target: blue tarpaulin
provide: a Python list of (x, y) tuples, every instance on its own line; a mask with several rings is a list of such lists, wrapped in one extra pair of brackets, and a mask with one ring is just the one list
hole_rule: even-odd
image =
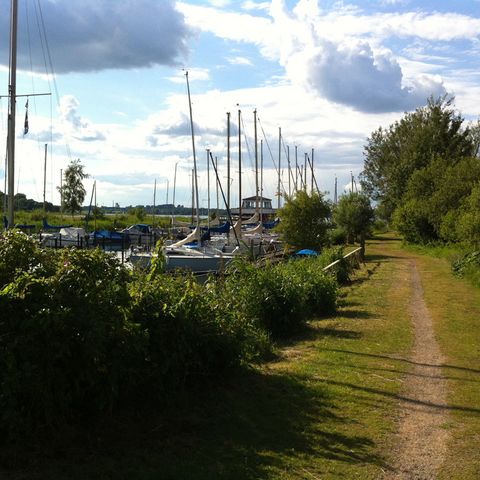
[(317, 251), (309, 249), (303, 249), (298, 251), (293, 255), (298, 256), (317, 256), (319, 253)]

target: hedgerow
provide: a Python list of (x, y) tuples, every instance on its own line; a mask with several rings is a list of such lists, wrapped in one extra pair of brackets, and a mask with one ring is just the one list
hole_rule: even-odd
[(320, 260), (297, 260), (258, 268), (246, 262), (238, 262), (229, 276), (200, 283), (191, 276), (163, 275), (161, 255), (149, 274), (137, 274), (127, 270), (117, 259), (98, 249), (86, 250), (67, 249), (53, 253), (42, 249), (38, 243), (22, 233), (10, 231), (0, 237), (0, 428), (3, 438), (12, 438), (45, 426), (54, 427), (75, 418), (113, 410), (121, 403), (141, 400), (143, 396), (160, 400), (179, 388), (223, 375), (235, 368), (262, 359), (274, 339), (294, 333), (312, 316), (330, 313), (335, 309), (337, 288), (336, 279), (321, 272)]

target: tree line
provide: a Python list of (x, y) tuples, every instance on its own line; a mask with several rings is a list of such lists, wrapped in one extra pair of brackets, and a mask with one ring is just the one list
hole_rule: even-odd
[(362, 189), (376, 204), (377, 215), (389, 222), (410, 242), (425, 244), (433, 242), (462, 242), (476, 246), (480, 245), (480, 122), (468, 124), (454, 108), (454, 98), (445, 96), (437, 99), (430, 98), (425, 106), (405, 115), (387, 128), (380, 128), (371, 134), (364, 149), (364, 169), (360, 177)]

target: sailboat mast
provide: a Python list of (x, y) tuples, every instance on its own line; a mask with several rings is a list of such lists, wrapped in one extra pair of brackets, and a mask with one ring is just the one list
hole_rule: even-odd
[(47, 144), (45, 144), (44, 159), (44, 173), (43, 192), (43, 212), (45, 216), (46, 210), (46, 180), (47, 160)]
[(194, 194), (194, 169), (192, 169), (192, 185), (191, 183), (192, 190), (191, 192), (192, 196), (191, 200), (192, 202), (191, 219), (191, 223), (193, 226), (194, 222), (195, 203)]
[(153, 201), (152, 218), (152, 222), (154, 225), (155, 219), (155, 213), (156, 195), (156, 178), (154, 181), (154, 188)]
[(258, 153), (257, 130), (257, 112), (255, 108), (254, 113), (254, 132), (255, 154), (255, 182), (256, 190), (255, 199), (256, 197), (255, 204), (255, 210), (258, 215), (259, 211), (259, 189), (258, 166)]
[(278, 184), (277, 193), (278, 197), (277, 204), (277, 209), (280, 209), (280, 205), (281, 191), (280, 192), (281, 184), (281, 133), (281, 127), (279, 127), (279, 133), (278, 154)]
[(260, 222), (263, 222), (263, 140), (261, 140), (260, 143), (260, 195)]
[(298, 148), (296, 144), (295, 146), (295, 185), (295, 192), (299, 191), (298, 190), (298, 152)]
[(314, 150), (312, 147), (311, 158), (311, 194), (313, 194), (314, 190)]
[(197, 208), (196, 223), (198, 229), (200, 225), (199, 210), (199, 201), (198, 182), (197, 171), (196, 156), (194, 134), (194, 129), (192, 108), (190, 90), (188, 78), (188, 70), (185, 74), (186, 78), (187, 89), (189, 106), (190, 119), (191, 131), (192, 147), (194, 167), (193, 172), (194, 177), (195, 195), (196, 204)]
[(309, 154), (305, 153), (304, 168), (304, 189), (306, 193), (307, 191), (307, 165), (308, 155)]
[(94, 182), (94, 221), (94, 231), (98, 230), (97, 229), (97, 205), (96, 186), (96, 179)]
[(289, 147), (287, 144), (287, 154), (288, 172), (288, 183), (289, 199), (291, 196), (291, 178), (292, 174), (291, 170), (290, 153)]
[[(219, 180), (217, 176), (216, 181), (216, 217), (219, 218)], [(219, 170), (218, 169), (218, 158), (219, 157), (215, 156), (215, 171)]]
[(239, 108), (238, 113), (238, 157), (239, 179), (239, 219), (241, 223), (242, 217), (242, 176), (241, 159), (242, 155), (241, 146), (241, 111)]
[(8, 198), (7, 202), (8, 218), (8, 227), (11, 228), (14, 226), (14, 186), (15, 164), (15, 125), (16, 103), (16, 81), (17, 59), (17, 39), (18, 17), (18, 0), (11, 0), (10, 47), (9, 72), (9, 84), (8, 88), (9, 92), (8, 127), (7, 146), (7, 155), (8, 161), (7, 165), (8, 181)]
[(227, 209), (231, 208), (230, 207), (230, 177), (231, 179), (230, 170), (230, 163), (231, 159), (230, 148), (230, 112), (227, 112)]
[(178, 163), (178, 162), (175, 163), (174, 178), (173, 192), (172, 207), (172, 228), (174, 225), (175, 205), (176, 184), (177, 167)]
[(210, 166), (209, 168), (210, 160), (210, 150), (206, 148), (207, 158), (207, 193), (207, 223), (209, 229), (210, 227)]

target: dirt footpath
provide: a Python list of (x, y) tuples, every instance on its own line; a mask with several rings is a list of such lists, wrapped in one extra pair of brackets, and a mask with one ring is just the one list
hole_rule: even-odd
[(388, 479), (428, 480), (436, 478), (436, 473), (444, 461), (449, 433), (444, 427), (448, 420), (447, 399), (447, 385), (441, 371), (441, 365), (445, 363), (434, 335), (432, 319), (424, 300), (421, 282), (415, 261), (411, 259), (409, 263), (412, 286), (412, 297), (409, 306), (415, 337), (412, 353), (407, 360), (411, 365), (411, 369), (405, 378), (403, 390), (400, 397), (398, 429), (396, 436), (391, 468), (383, 478)]

